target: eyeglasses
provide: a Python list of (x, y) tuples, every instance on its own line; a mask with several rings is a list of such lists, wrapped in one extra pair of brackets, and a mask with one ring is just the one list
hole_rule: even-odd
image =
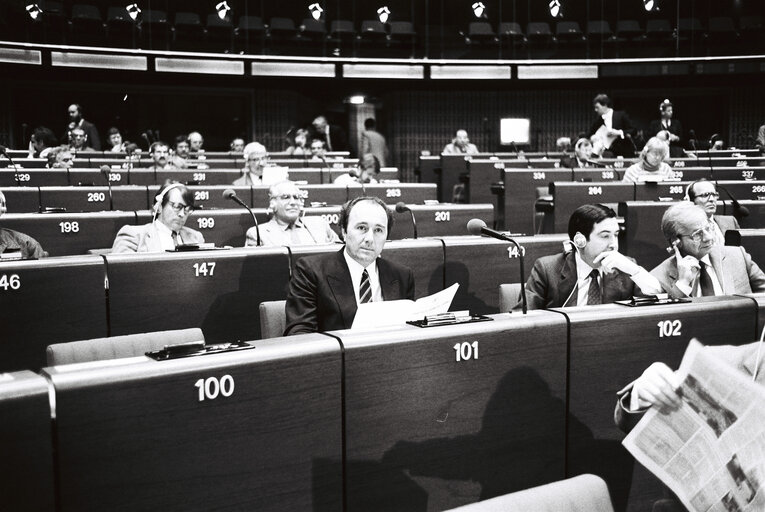
[(175, 213), (180, 213), (182, 209), (183, 210), (185, 214), (189, 214), (193, 209), (193, 207), (189, 205), (186, 205), (181, 203), (177, 203), (170, 201), (168, 201), (168, 203), (171, 207)]
[(714, 227), (712, 223), (708, 223), (705, 227), (700, 228), (690, 234), (680, 234), (680, 236), (686, 236), (691, 239), (695, 242), (701, 242), (705, 234), (711, 237), (714, 233)]
[(277, 199), (278, 199), (282, 201), (288, 201), (290, 200), (301, 201), (303, 200), (303, 196), (299, 194), (281, 194), (283, 195), (273, 196), (270, 198)]
[(247, 161), (250, 162), (260, 161), (267, 160), (269, 156), (265, 155), (260, 156), (254, 155), (249, 155)]
[(699, 194), (698, 194), (694, 197), (699, 198), (705, 200), (709, 199), (711, 197), (716, 199), (719, 198), (720, 194), (716, 192), (707, 192)]

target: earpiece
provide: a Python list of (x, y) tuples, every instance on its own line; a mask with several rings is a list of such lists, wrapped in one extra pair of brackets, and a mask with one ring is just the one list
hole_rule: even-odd
[(573, 244), (577, 249), (581, 249), (580, 250), (585, 248), (587, 244), (587, 240), (585, 236), (580, 232), (577, 232), (574, 236), (572, 242), (573, 240)]
[(155, 197), (155, 202), (153, 206), (153, 212), (154, 218), (158, 217), (161, 211), (162, 207), (162, 203), (163, 199), (167, 193), (171, 190), (175, 188), (179, 188), (184, 185), (180, 183), (173, 183), (165, 188), (162, 192)]
[(693, 183), (688, 184), (685, 190), (685, 195), (684, 193), (683, 200), (686, 201), (691, 201), (689, 194), (692, 186), (693, 186), (695, 182), (691, 182)]
[(666, 249), (668, 253), (672, 254), (677, 246), (679, 245), (681, 241), (679, 237), (672, 242), (671, 246)]

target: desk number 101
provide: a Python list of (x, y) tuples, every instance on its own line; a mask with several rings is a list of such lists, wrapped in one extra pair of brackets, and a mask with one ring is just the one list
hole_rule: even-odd
[(471, 343), (467, 342), (458, 343), (453, 346), (455, 352), (456, 362), (466, 361), (472, 359), (478, 359), (478, 340)]

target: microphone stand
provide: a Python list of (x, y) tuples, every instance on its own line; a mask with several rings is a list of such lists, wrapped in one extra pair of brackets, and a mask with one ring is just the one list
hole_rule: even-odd
[(109, 178), (109, 173), (110, 169), (105, 165), (100, 168), (101, 174), (105, 177), (108, 189), (109, 197), (109, 201), (110, 211), (114, 211), (113, 204), (113, 194), (111, 182)]
[(17, 165), (13, 161), (9, 154), (8, 155), (7, 148), (4, 146), (0, 145), (0, 153), (8, 159), (13, 167), (14, 171), (14, 177), (16, 186), (21, 186)]
[[(329, 174), (328, 178), (331, 182), (331, 170), (325, 156), (320, 154), (320, 158), (324, 165), (327, 169)], [(320, 169), (320, 184), (324, 184), (323, 169)]]
[[(259, 224), (256, 217), (251, 209), (245, 202), (238, 198), (233, 190), (227, 189), (224, 193), (224, 197), (232, 200), (247, 209), (253, 219), (256, 230), (256, 246), (261, 246), (262, 244), (259, 228)], [(227, 194), (230, 190), (231, 194)]]

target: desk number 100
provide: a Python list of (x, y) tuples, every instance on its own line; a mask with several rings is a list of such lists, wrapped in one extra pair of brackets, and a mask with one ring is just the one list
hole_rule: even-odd
[(230, 397), (234, 391), (234, 379), (228, 374), (223, 376), (220, 380), (214, 377), (210, 377), (206, 379), (200, 379), (195, 382), (195, 385), (198, 389), (198, 401), (204, 401), (205, 399), (212, 400), (216, 398), (220, 395), (224, 397)]
[(453, 348), (455, 351), (456, 362), (466, 361), (472, 359), (478, 359), (478, 340), (471, 343), (467, 342), (458, 343), (453, 346)]

